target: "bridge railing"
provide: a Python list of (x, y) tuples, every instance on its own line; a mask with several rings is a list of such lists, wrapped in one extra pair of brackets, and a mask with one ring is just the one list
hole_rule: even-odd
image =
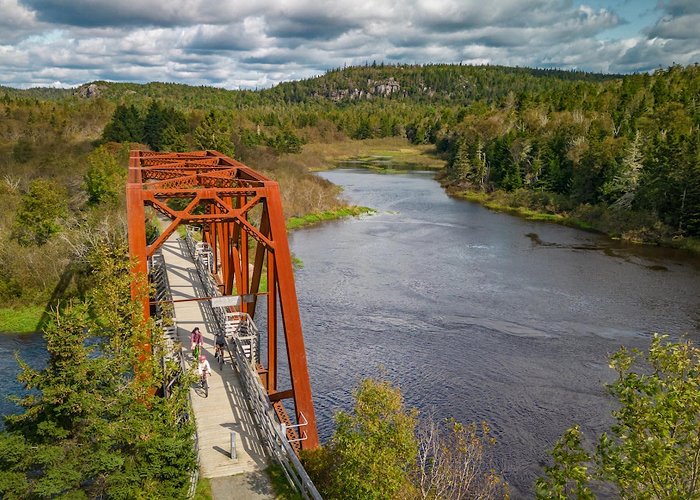
[[(149, 260), (149, 269), (150, 279), (155, 288), (156, 324), (162, 329), (165, 342), (164, 350), (163, 363), (170, 361), (175, 363), (177, 368), (171, 375), (170, 379), (164, 381), (163, 388), (164, 397), (169, 397), (172, 386), (182, 379), (188, 371), (188, 367), (183, 350), (175, 347), (178, 343), (177, 322), (172, 301), (172, 295), (164, 260), (160, 250)], [(180, 425), (190, 420), (193, 413), (192, 406), (192, 397), (191, 392), (188, 397), (187, 408), (178, 416), (176, 424)], [(192, 471), (188, 491), (188, 498), (193, 498), (199, 477), (199, 470), (196, 466)], [(193, 450), (198, 451), (198, 435), (196, 429), (193, 435)]]
[(154, 293), (155, 297), (156, 321), (158, 326), (162, 328), (164, 339), (166, 346), (166, 352), (172, 352), (174, 344), (178, 341), (177, 328), (177, 322), (172, 301), (172, 296), (162, 252), (160, 250), (153, 255), (149, 262), (149, 268), (150, 280), (153, 284), (155, 288)]
[[(239, 374), (251, 413), (267, 449), (273, 458), (281, 465), (288, 480), (301, 494), (305, 499), (322, 500), (321, 496), (308, 475), (289, 442), (283, 425), (279, 422), (258, 374), (256, 370), (259, 338), (257, 326), (248, 314), (239, 312), (230, 312), (223, 308), (213, 307), (219, 328), (225, 333), (227, 340), (227, 349)], [(186, 231), (186, 244), (196, 264), (198, 272), (206, 293), (212, 298), (220, 295), (219, 288), (211, 273), (211, 252), (204, 243), (194, 241), (191, 229)]]
[(291, 446), (282, 425), (278, 422), (274, 411), (256, 370), (247, 357), (239, 339), (233, 338), (227, 344), (229, 354), (235, 362), (254, 420), (269, 451), (273, 457), (282, 467), (289, 482), (294, 485), (305, 499), (323, 500)]
[[(178, 349), (175, 355), (179, 366), (178, 378), (185, 376), (189, 369), (188, 364), (186, 361), (184, 352), (182, 349)], [(187, 498), (194, 498), (195, 493), (199, 477), (199, 467), (194, 467), (190, 475), (190, 481)], [(181, 414), (179, 416), (177, 423), (180, 424), (189, 421), (194, 412), (193, 413), (192, 400), (192, 395), (191, 391), (188, 391), (188, 398), (186, 410)], [(195, 430), (192, 437), (195, 453), (198, 453), (199, 444), (198, 446), (199, 438), (197, 429), (195, 425)]]

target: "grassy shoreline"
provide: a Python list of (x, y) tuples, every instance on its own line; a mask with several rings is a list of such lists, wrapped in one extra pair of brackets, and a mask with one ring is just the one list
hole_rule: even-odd
[(487, 193), (480, 191), (451, 188), (442, 184), (449, 195), (469, 201), (478, 203), (491, 210), (517, 216), (532, 221), (538, 221), (555, 223), (582, 230), (603, 234), (611, 238), (637, 244), (667, 247), (687, 251), (696, 255), (700, 255), (700, 240), (686, 237), (681, 238), (666, 236), (657, 230), (644, 227), (635, 229), (620, 227), (604, 227), (604, 222), (599, 220), (585, 220), (568, 213), (547, 212), (520, 205), (509, 204), (507, 198), (508, 193), (501, 192)]
[(18, 308), (0, 308), (0, 333), (16, 333), (27, 334), (39, 331), (41, 324), (41, 320), (44, 314), (45, 308), (42, 306), (31, 305)]
[(325, 211), (308, 214), (300, 217), (290, 217), (287, 221), (286, 225), (288, 230), (294, 230), (318, 224), (322, 222), (340, 219), (347, 217), (354, 217), (362, 215), (375, 213), (374, 209), (368, 207), (358, 206), (349, 206)]

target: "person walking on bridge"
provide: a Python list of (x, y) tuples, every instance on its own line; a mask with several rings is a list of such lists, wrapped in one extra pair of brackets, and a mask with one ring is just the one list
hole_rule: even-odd
[(191, 343), (191, 349), (193, 352), (193, 360), (197, 361), (200, 353), (203, 346), (203, 336), (200, 331), (199, 327), (195, 327), (191, 333), (190, 337)]

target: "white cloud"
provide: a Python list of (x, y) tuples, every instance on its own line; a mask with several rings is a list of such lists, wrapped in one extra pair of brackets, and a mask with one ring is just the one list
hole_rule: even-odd
[[(637, 38), (607, 39), (602, 35), (626, 22), (611, 8), (601, 8), (565, 0), (501, 0), (485, 6), (483, 0), (273, 0), (137, 0), (0, 0), (0, 73), (7, 84), (21, 86), (59, 82), (71, 86), (95, 79), (130, 81), (174, 81), (196, 84), (210, 84), (232, 88), (269, 86), (284, 80), (310, 77), (330, 68), (376, 60), (398, 63), (457, 62), (571, 68), (598, 71), (644, 71), (675, 62), (686, 64), (698, 61), (700, 2), (693, 0), (671, 0), (658, 3), (656, 22)], [(640, 8), (648, 12), (655, 7), (655, 0), (644, 0)]]

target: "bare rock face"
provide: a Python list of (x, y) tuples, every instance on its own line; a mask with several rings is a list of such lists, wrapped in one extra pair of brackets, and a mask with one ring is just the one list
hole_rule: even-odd
[(323, 95), (315, 93), (313, 97), (324, 97), (336, 102), (347, 100), (371, 99), (372, 97), (379, 96), (385, 97), (401, 91), (401, 86), (399, 82), (392, 77), (385, 80), (376, 80), (368, 79), (366, 89), (350, 88), (344, 88), (331, 90)]
[(398, 81), (391, 77), (389, 79), (381, 81), (375, 81), (369, 80), (368, 85), (373, 91), (372, 93), (381, 95), (386, 96), (396, 92), (400, 91), (401, 87)]
[(93, 83), (92, 84), (80, 86), (75, 92), (74, 94), (82, 98), (98, 98), (101, 94), (101, 88), (97, 84)]

